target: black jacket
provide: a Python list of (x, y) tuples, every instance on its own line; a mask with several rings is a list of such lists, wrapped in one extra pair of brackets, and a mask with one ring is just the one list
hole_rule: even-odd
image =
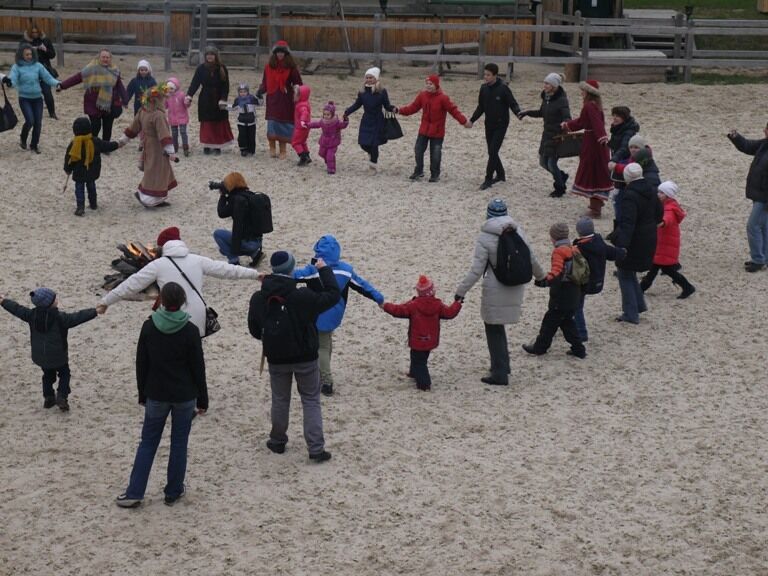
[(198, 89), (202, 88), (198, 101), (198, 120), (215, 122), (222, 121), (228, 121), (228, 110), (219, 108), (219, 101), (226, 102), (229, 92), (229, 80), (227, 68), (222, 63), (221, 70), (209, 67), (205, 64), (200, 64), (195, 71), (193, 78), (188, 89), (187, 94), (190, 98), (194, 97)]
[(28, 323), (30, 327), (32, 362), (44, 369), (58, 368), (68, 363), (68, 343), (67, 338), (69, 329), (91, 320), (97, 316), (95, 308), (86, 309), (73, 313), (62, 312), (57, 308), (45, 308), (37, 307), (30, 309), (11, 300), (5, 298), (1, 306), (15, 316)]
[[(44, 66), (54, 77), (58, 77), (58, 73), (54, 73), (54, 69), (50, 62), (56, 55), (56, 51), (51, 41), (42, 32), (39, 38), (33, 39), (28, 36), (25, 31), (24, 37), (21, 43), (31, 45), (36, 49), (38, 62)], [(46, 50), (40, 50), (40, 46), (45, 46)]]
[(297, 288), (295, 279), (282, 275), (269, 275), (264, 279), (261, 290), (254, 293), (250, 301), (248, 320), (249, 331), (254, 338), (261, 340), (268, 301), (271, 296), (279, 296), (286, 299), (285, 306), (291, 315), (294, 329), (298, 332), (296, 340), (303, 343), (287, 357), (278, 361), (268, 357), (269, 363), (280, 364), (290, 364), (317, 360), (319, 343), (316, 325), (317, 317), (323, 312), (333, 307), (339, 300), (341, 296), (333, 270), (330, 266), (326, 266), (319, 270), (322, 291), (316, 291), (309, 288)]
[(620, 251), (605, 242), (600, 234), (596, 233), (588, 236), (577, 238), (573, 241), (574, 246), (577, 246), (589, 264), (590, 272), (589, 282), (583, 288), (584, 294), (596, 294), (601, 292), (603, 288), (606, 268), (606, 260), (615, 261), (619, 259)]
[(557, 145), (553, 138), (562, 133), (560, 125), (563, 122), (571, 119), (571, 115), (568, 98), (562, 87), (558, 87), (556, 91), (550, 96), (544, 91), (541, 92), (542, 103), (538, 110), (531, 110), (527, 112), (528, 117), (543, 118), (543, 131), (538, 154), (549, 157), (556, 155)]
[(619, 125), (610, 127), (610, 137), (608, 146), (612, 153), (610, 161), (617, 163), (628, 161), (630, 157), (629, 146), (629, 140), (640, 131), (640, 127), (635, 118), (631, 117)]
[(645, 271), (650, 269), (655, 251), (657, 240), (657, 224), (663, 219), (663, 208), (656, 192), (648, 181), (642, 178), (628, 184), (621, 196), (620, 215), (614, 235), (614, 244), (627, 250), (626, 258), (617, 263), (617, 267), (625, 270), (636, 271)]
[(520, 112), (520, 108), (509, 87), (498, 77), (496, 81), (493, 85), (483, 84), (480, 89), (478, 101), (478, 105), (470, 119), (473, 123), (485, 113), (485, 124), (486, 130), (491, 130), (496, 128), (508, 126), (510, 120), (509, 113), (510, 108), (516, 116)]
[(753, 201), (768, 202), (768, 139), (754, 140), (748, 140), (739, 134), (734, 138), (730, 138), (736, 148), (743, 153), (754, 156), (748, 173), (746, 185), (746, 197)]
[(143, 404), (148, 399), (165, 402), (183, 402), (196, 399), (197, 408), (207, 410), (208, 398), (204, 358), (199, 330), (192, 322), (188, 322), (181, 330), (172, 334), (167, 334), (159, 331), (150, 317), (142, 327), (137, 347), (136, 364), (136, 372), (139, 402)]
[(118, 149), (118, 143), (114, 141), (105, 141), (93, 136), (94, 150), (94, 157), (87, 169), (82, 158), (73, 164), (70, 164), (70, 153), (72, 146), (72, 141), (68, 146), (65, 153), (64, 170), (66, 174), (71, 174), (73, 182), (84, 182), (95, 181), (100, 177), (101, 165), (101, 154), (113, 152)]
[[(228, 194), (221, 194), (217, 206), (217, 213), (220, 218), (233, 218), (231, 247), (233, 254), (242, 255), (241, 246), (242, 242), (262, 238), (262, 231), (259, 223), (262, 218), (257, 218), (253, 211), (251, 197), (254, 193), (246, 189), (236, 189)], [(269, 203), (268, 197), (265, 202)]]

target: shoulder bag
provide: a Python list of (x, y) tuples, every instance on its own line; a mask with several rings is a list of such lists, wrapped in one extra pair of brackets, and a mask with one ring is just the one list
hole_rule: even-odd
[(0, 111), (0, 132), (11, 130), (17, 125), (18, 119), (9, 100), (8, 102), (5, 86), (3, 83), (2, 89), (4, 100), (4, 105)]
[(206, 312), (205, 321), (205, 333), (203, 337), (206, 337), (220, 331), (220, 325), (218, 321), (218, 313), (212, 308), (207, 306), (201, 294), (183, 271), (173, 259), (172, 257), (166, 256), (172, 263), (180, 273), (184, 279), (191, 287), (203, 303)]

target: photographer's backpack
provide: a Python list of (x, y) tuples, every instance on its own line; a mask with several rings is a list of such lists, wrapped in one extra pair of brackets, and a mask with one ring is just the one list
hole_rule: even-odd
[(262, 339), (264, 353), (271, 362), (289, 359), (296, 356), (302, 350), (302, 337), (287, 305), (287, 299), (281, 296), (273, 295), (267, 299), (266, 311), (263, 324)]
[(513, 226), (509, 226), (504, 229), (499, 237), (497, 248), (497, 267), (490, 266), (493, 272), (500, 283), (507, 286), (513, 286), (525, 284), (531, 281), (533, 275), (530, 250), (525, 242)]
[(248, 198), (250, 216), (255, 230), (258, 236), (272, 232), (273, 228), (271, 204), (269, 196), (264, 193), (249, 191)]

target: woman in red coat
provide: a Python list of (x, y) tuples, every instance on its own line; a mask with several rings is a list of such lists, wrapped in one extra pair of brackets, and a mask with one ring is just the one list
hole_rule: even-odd
[(417, 180), (423, 177), (424, 155), (428, 145), (430, 149), (430, 175), (429, 182), (438, 182), (440, 174), (441, 154), (445, 131), (446, 118), (449, 113), (461, 124), (470, 129), (472, 125), (451, 100), (440, 88), (439, 75), (430, 75), (425, 81), (426, 89), (420, 92), (411, 104), (395, 110), (399, 115), (408, 116), (422, 110), (421, 122), (414, 150), (415, 154), (416, 166), (410, 180)]
[(451, 319), (457, 316), (461, 309), (461, 299), (455, 300), (450, 306), (446, 306), (442, 301), (434, 296), (435, 292), (434, 284), (428, 277), (421, 275), (416, 286), (417, 296), (405, 304), (395, 304), (387, 302), (380, 304), (383, 310), (394, 317), (409, 318), (409, 332), (410, 364), (408, 375), (416, 380), (417, 388), (421, 390), (431, 390), (431, 380), (427, 364), (430, 351), (439, 345), (440, 319)]
[(599, 218), (604, 204), (613, 188), (608, 169), (610, 154), (607, 146), (609, 138), (605, 130), (605, 121), (599, 88), (599, 83), (595, 80), (588, 80), (579, 84), (582, 93), (583, 105), (579, 117), (561, 124), (562, 129), (569, 132), (584, 130), (584, 136), (579, 157), (579, 164), (572, 190), (574, 194), (590, 199), (589, 209), (586, 215), (595, 218)]
[(680, 272), (679, 256), (681, 243), (680, 224), (687, 214), (679, 204), (677, 199), (679, 191), (678, 185), (671, 181), (665, 181), (658, 186), (658, 196), (663, 205), (663, 219), (657, 229), (657, 244), (652, 266), (640, 284), (642, 290), (646, 291), (651, 285), (659, 272), (670, 277), (673, 283), (679, 286), (683, 290), (677, 299), (686, 299), (695, 292), (695, 287)]

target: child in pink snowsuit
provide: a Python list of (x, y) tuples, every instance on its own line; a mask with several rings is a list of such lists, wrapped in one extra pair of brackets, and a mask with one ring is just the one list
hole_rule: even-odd
[(177, 153), (179, 149), (179, 135), (181, 135), (183, 149), (185, 157), (190, 155), (188, 139), (187, 128), (189, 121), (188, 109), (191, 104), (185, 101), (185, 93), (180, 90), (180, 84), (178, 78), (172, 77), (167, 80), (168, 91), (165, 102), (169, 124), (171, 128), (174, 148)]
[(311, 91), (309, 86), (305, 85), (295, 85), (294, 130), (291, 142), (292, 146), (300, 158), (298, 163), (299, 167), (307, 165), (311, 162), (309, 149), (307, 145), (307, 141), (309, 134), (309, 124), (311, 120), (311, 106), (309, 100)]
[(334, 102), (330, 101), (323, 107), (323, 116), (322, 120), (309, 122), (309, 129), (321, 128), (322, 132), (319, 142), (319, 156), (325, 160), (328, 174), (335, 174), (336, 170), (336, 152), (341, 142), (341, 131), (348, 126), (348, 120), (342, 120), (337, 117), (335, 113), (335, 106)]

